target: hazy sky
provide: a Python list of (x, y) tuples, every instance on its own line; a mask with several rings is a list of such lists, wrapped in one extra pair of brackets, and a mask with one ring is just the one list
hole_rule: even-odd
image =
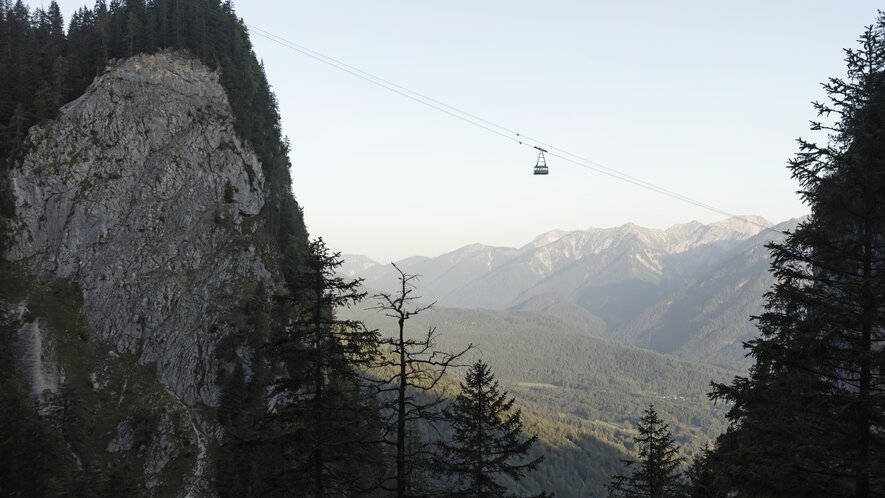
[[(825, 97), (819, 84), (830, 76), (844, 76), (843, 47), (853, 47), (864, 26), (875, 21), (875, 1), (539, 1), (290, 1), (240, 1), (234, 5), (247, 23), (484, 118), (731, 213), (763, 215), (775, 223), (807, 213), (785, 166), (814, 115), (809, 102)], [(552, 158), (549, 177), (533, 177), (534, 152), (254, 35), (252, 39), (280, 103), (284, 133), (291, 139), (294, 188), (312, 236), (321, 236), (337, 251), (365, 254), (383, 262), (418, 254), (433, 256), (472, 242), (519, 247), (544, 230), (613, 226), (629, 222), (658, 228), (692, 220), (715, 221), (723, 216)], [(59, 1), (67, 18), (83, 1)]]

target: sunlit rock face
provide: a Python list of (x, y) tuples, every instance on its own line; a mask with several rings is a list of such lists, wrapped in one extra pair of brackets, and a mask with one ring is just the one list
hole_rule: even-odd
[(83, 292), (83, 314), (89, 325), (120, 353), (134, 354), (140, 364), (156, 364), (158, 380), (185, 405), (217, 405), (215, 345), (224, 331), (220, 318), (236, 302), (237, 288), (245, 282), (271, 282), (259, 243), (257, 215), (265, 202), (262, 169), (253, 152), (235, 135), (233, 114), (217, 75), (190, 56), (172, 53), (136, 56), (111, 65), (81, 97), (63, 107), (57, 120), (30, 130), (26, 154), (10, 175), (17, 217), (7, 258), (23, 265), (39, 276), (73, 280)]

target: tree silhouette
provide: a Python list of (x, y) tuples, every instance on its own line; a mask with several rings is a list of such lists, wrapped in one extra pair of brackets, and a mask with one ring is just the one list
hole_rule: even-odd
[(378, 332), (366, 329), (362, 322), (338, 319), (335, 314), (335, 308), (354, 305), (367, 295), (360, 290), (361, 280), (346, 281), (335, 273), (342, 263), (339, 253), (330, 252), (321, 238), (311, 242), (306, 256), (295, 279), (299, 294), (287, 297), (289, 323), (277, 339), (271, 342), (271, 356), (285, 366), (285, 374), (273, 382), (273, 393), (277, 400), (273, 411), (291, 468), (285, 488), (316, 497), (352, 493), (363, 486), (363, 474), (380, 448), (370, 443), (378, 437), (371, 432), (371, 421), (376, 419), (376, 407), (369, 399), (374, 393), (364, 384), (361, 369), (377, 361)]
[(388, 395), (381, 408), (390, 413), (390, 423), (385, 432), (385, 442), (395, 447), (396, 457), (395, 487), (390, 489), (399, 498), (427, 491), (416, 490), (410, 476), (418, 469), (408, 463), (425, 459), (432, 454), (427, 444), (417, 444), (407, 445), (409, 425), (419, 420), (430, 424), (442, 419), (441, 409), (446, 397), (437, 389), (449, 368), (456, 366), (459, 359), (472, 348), (472, 344), (455, 354), (435, 349), (436, 329), (431, 327), (423, 335), (416, 338), (407, 337), (405, 331), (405, 321), (434, 306), (418, 304), (421, 298), (415, 294), (415, 282), (419, 276), (405, 273), (393, 263), (394, 269), (398, 272), (400, 288), (397, 293), (380, 293), (375, 296), (379, 303), (374, 309), (397, 321), (397, 334), (392, 337), (380, 338), (380, 346), (388, 348), (389, 355), (376, 366), (381, 369), (392, 369), (393, 373), (381, 380), (379, 390), (382, 396)]
[(454, 497), (492, 498), (505, 495), (506, 487), (499, 482), (499, 476), (505, 476), (515, 481), (520, 480), (528, 471), (535, 470), (543, 457), (522, 461), (537, 440), (537, 436), (524, 437), (520, 409), (514, 409), (514, 399), (501, 390), (488, 365), (479, 359), (468, 369), (460, 392), (447, 412), (453, 431), (452, 442), (437, 444), (440, 452), (436, 459), (435, 470), (454, 479), (456, 485), (444, 495)]
[(653, 406), (649, 405), (637, 426), (639, 434), (634, 439), (639, 448), (639, 460), (625, 460), (626, 467), (635, 469), (630, 476), (616, 475), (608, 487), (610, 497), (639, 498), (667, 498), (684, 496), (684, 485), (680, 470), (683, 460), (679, 453), (679, 448), (674, 441), (669, 430), (669, 426), (661, 421)]
[(885, 16), (881, 12), (876, 24), (865, 29), (857, 50), (846, 50), (847, 79), (831, 78), (824, 86), (829, 100), (813, 104), (820, 118), (834, 122), (812, 122), (811, 129), (827, 134), (825, 146), (799, 139), (799, 152), (789, 165), (793, 177), (802, 184), (801, 196), (813, 213), (782, 243), (770, 244), (775, 285), (766, 295), (765, 312), (755, 318), (762, 335), (745, 346), (756, 361), (748, 377), (736, 377), (730, 385), (714, 384), (712, 398), (735, 403), (728, 414), (731, 429), (720, 438), (717, 450), (731, 490), (757, 495), (812, 495), (868, 497), (885, 495), (885, 263), (885, 161)]

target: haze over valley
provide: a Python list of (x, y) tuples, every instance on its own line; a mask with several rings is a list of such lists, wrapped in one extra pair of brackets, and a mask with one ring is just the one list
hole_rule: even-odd
[[(740, 343), (757, 335), (749, 316), (760, 313), (763, 293), (772, 285), (766, 243), (784, 238), (781, 232), (795, 228), (798, 220), (790, 220), (774, 225), (759, 216), (733, 218), (707, 225), (696, 222), (675, 225), (665, 230), (643, 228), (632, 224), (611, 228), (574, 231), (553, 230), (539, 235), (520, 248), (494, 247), (475, 243), (435, 257), (414, 256), (394, 263), (404, 272), (419, 275), (417, 293), (427, 302), (433, 302), (439, 307), (495, 310), (507, 314), (536, 314), (555, 318), (567, 324), (575, 333), (637, 346), (690, 361), (744, 371), (749, 365)], [(396, 290), (397, 274), (393, 267), (359, 255), (345, 255), (341, 273), (354, 278), (362, 278), (367, 288), (386, 291)]]

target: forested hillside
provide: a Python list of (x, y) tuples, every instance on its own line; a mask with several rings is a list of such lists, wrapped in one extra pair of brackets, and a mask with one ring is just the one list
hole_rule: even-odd
[[(493, 311), (436, 307), (410, 321), (409, 326), (419, 333), (431, 326), (439, 330), (439, 345), (445, 350), (455, 350), (471, 342), (477, 346), (471, 354), (488, 362), (505, 386), (526, 409), (531, 425), (539, 431), (545, 460), (537, 473), (526, 478), (563, 497), (604, 496), (604, 486), (612, 474), (621, 471), (620, 460), (630, 453), (636, 425), (648, 403), (653, 403), (673, 426), (676, 439), (689, 454), (694, 454), (724, 430), (724, 407), (714, 405), (705, 398), (711, 380), (729, 378), (733, 372), (678, 360), (651, 352), (590, 337), (576, 330), (572, 324), (557, 318), (533, 313), (510, 313)], [(395, 322), (373, 310), (355, 308), (341, 311), (342, 316), (358, 319), (388, 335), (395, 327)], [(371, 307), (371, 299), (362, 308)]]

